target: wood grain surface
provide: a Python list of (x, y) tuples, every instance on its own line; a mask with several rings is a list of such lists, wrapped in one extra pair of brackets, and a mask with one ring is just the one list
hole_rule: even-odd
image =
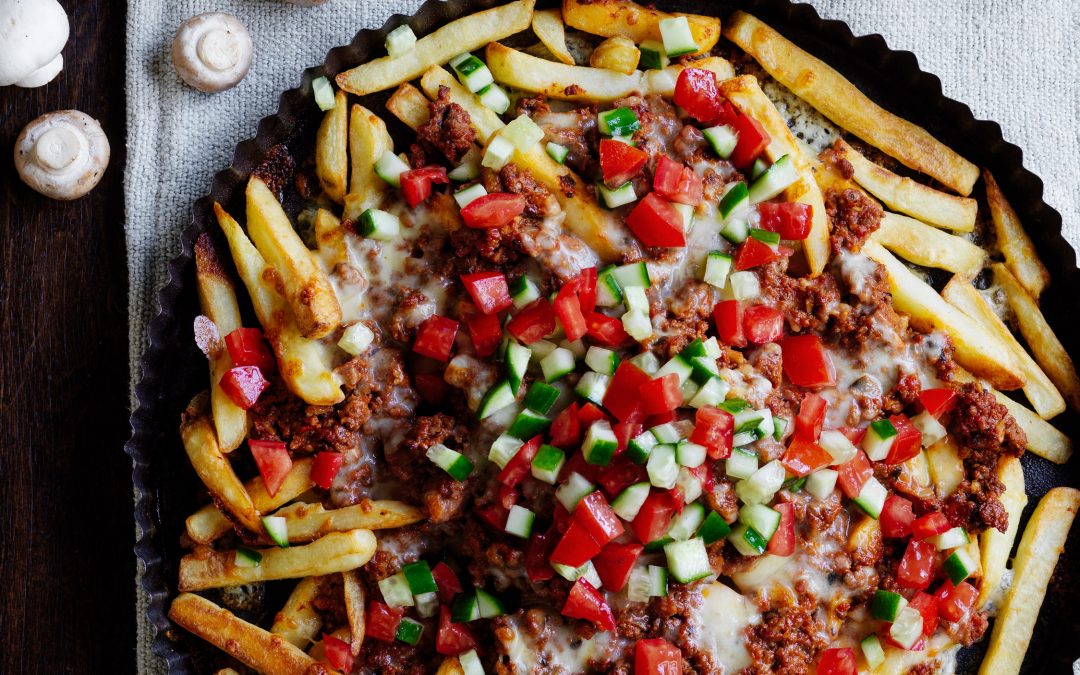
[[(71, 19), (72, 35), (64, 51), (65, 70), (53, 83), (39, 89), (0, 88), (0, 392), (0, 646), (0, 673), (125, 673), (134, 671), (134, 574), (131, 464), (122, 447), (128, 435), (127, 282), (123, 227), (124, 73), (124, 3), (118, 0), (61, 0)], [(13, 168), (13, 144), (22, 126), (44, 112), (75, 107), (100, 120), (112, 144), (112, 160), (101, 184), (88, 197), (66, 204), (45, 199), (22, 184)]]

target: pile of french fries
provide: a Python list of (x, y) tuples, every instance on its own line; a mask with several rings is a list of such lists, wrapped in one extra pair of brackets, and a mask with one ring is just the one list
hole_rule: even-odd
[[(671, 96), (680, 71), (689, 65), (715, 72), (720, 90), (735, 107), (761, 122), (772, 137), (766, 157), (792, 156), (800, 177), (784, 196), (813, 206), (812, 232), (802, 246), (812, 275), (823, 273), (829, 263), (830, 241), (824, 194), (839, 187), (861, 190), (888, 210), (863, 252), (886, 269), (894, 305), (920, 331), (942, 331), (951, 338), (963, 379), (977, 379), (988, 386), (1026, 432), (1030, 452), (1060, 464), (1071, 456), (1072, 441), (1048, 422), (1069, 407), (1080, 411), (1080, 381), (1070, 358), (1040, 310), (1038, 298), (1051, 280), (1022, 224), (989, 171), (981, 174), (997, 246), (989, 253), (965, 236), (976, 229), (979, 202), (970, 196), (981, 171), (917, 126), (880, 108), (839, 73), (748, 13), (736, 12), (724, 25), (715, 17), (687, 15), (699, 51), (661, 70), (638, 71), (638, 43), (660, 39), (659, 22), (670, 14), (625, 0), (564, 0), (561, 9), (535, 10), (533, 0), (519, 0), (454, 21), (419, 39), (406, 55), (380, 57), (338, 75), (335, 105), (318, 128), (315, 153), (316, 172), (326, 197), (341, 209), (341, 216), (322, 208), (314, 221), (318, 256), (303, 243), (275, 195), (257, 176), (248, 181), (244, 226), (217, 204), (214, 209), (232, 260), (291, 392), (311, 405), (334, 405), (344, 398), (334, 366), (343, 359), (328, 337), (341, 327), (344, 315), (329, 278), (334, 264), (350, 260), (343, 223), (385, 200), (386, 185), (373, 174), (374, 163), (395, 145), (379, 115), (349, 98), (394, 89), (384, 108), (413, 130), (428, 122), (430, 102), (443, 90), (470, 115), (479, 145), (486, 145), (506, 125), (443, 67), (453, 56), (482, 48), (495, 81), (518, 91), (599, 104), (635, 93)], [(341, 575), (348, 625), (335, 631), (359, 655), (364, 639), (364, 587), (355, 572), (375, 554), (378, 530), (413, 525), (424, 517), (418, 508), (399, 502), (370, 500), (335, 510), (309, 500), (311, 459), (298, 459), (280, 489), (271, 497), (259, 477), (243, 482), (228, 457), (247, 438), (249, 420), (216, 383), (233, 364), (221, 345), (208, 353), (212, 387), (188, 406), (180, 431), (189, 459), (214, 500), (186, 520), (187, 537), (199, 548), (180, 562), (179, 594), (169, 612), (174, 622), (224, 650), (249, 667), (263, 673), (329, 673), (317, 638), (323, 627), (313, 602), (328, 575)], [(1065, 488), (1051, 490), (1032, 513), (1012, 563), (1012, 584), (1002, 588), (1027, 498), (1020, 461), (1010, 457), (999, 464), (1009, 531), (987, 530), (969, 545), (980, 566), (980, 605), (999, 607), (982, 673), (1014, 673), (1019, 671), (1045, 591), (1080, 501), (1080, 492)], [(842, 129), (956, 194), (952, 194), (884, 168), (841, 139), (830, 152), (850, 164), (850, 178), (842, 177), (795, 139), (781, 114), (752, 75), (737, 75), (730, 62), (711, 53), (722, 35), (749, 54), (775, 79)], [(582, 178), (537, 148), (516, 152), (511, 160), (552, 192), (566, 215), (565, 225), (606, 261), (616, 261), (637, 244), (612, 212), (599, 206)], [(198, 293), (203, 312), (224, 336), (242, 325), (235, 287), (210, 237), (201, 236), (195, 250)], [(279, 579), (300, 580), (269, 631), (247, 622), (195, 592)], [(947, 437), (904, 468), (911, 480), (941, 497), (952, 493), (965, 475), (957, 446)], [(263, 547), (258, 567), (236, 565), (236, 551), (220, 545), (238, 528), (248, 544), (269, 545), (260, 518), (273, 514), (288, 520), (289, 548)], [(604, 38), (585, 66), (576, 62), (566, 43), (567, 27)], [(554, 61), (503, 45), (498, 41), (530, 29)], [(1015, 332), (974, 282), (987, 268)], [(911, 653), (887, 648), (887, 662), (874, 672), (903, 672), (917, 663)], [(952, 278), (940, 293), (908, 264), (950, 271)], [(445, 659), (439, 673), (462, 673), (456, 658)], [(1029, 406), (1000, 392), (1020, 389)], [(934, 643), (937, 654), (951, 645)]]

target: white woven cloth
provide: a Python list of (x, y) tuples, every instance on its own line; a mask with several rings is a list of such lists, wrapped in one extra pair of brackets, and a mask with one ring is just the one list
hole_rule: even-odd
[[(146, 344), (145, 328), (157, 309), (154, 295), (164, 282), (165, 265), (178, 251), (179, 232), (191, 219), (191, 203), (208, 191), (212, 175), (229, 165), (236, 142), (254, 135), (258, 119), (275, 112), (280, 91), (298, 85), (303, 69), (321, 62), (329, 48), (348, 43), (359, 29), (379, 26), (393, 13), (410, 13), (421, 4), (419, 0), (333, 0), (319, 7), (298, 7), (276, 0), (128, 0), (126, 226), (129, 279), (131, 381), (138, 381), (138, 361)], [(998, 120), (1007, 139), (1025, 149), (1025, 164), (1046, 182), (1046, 201), (1064, 215), (1066, 235), (1075, 247), (1080, 237), (1080, 147), (1080, 88), (1076, 83), (1080, 54), (1073, 42), (1080, 33), (1080, 4), (1067, 0), (1028, 0), (1021, 4), (999, 0), (817, 0), (813, 3), (824, 17), (847, 21), (856, 34), (883, 33), (891, 47), (915, 52), (923, 69), (940, 75), (946, 95), (969, 104), (978, 118)], [(239, 16), (252, 34), (256, 50), (250, 74), (237, 88), (208, 96), (183, 86), (172, 67), (168, 49), (176, 27), (187, 17), (206, 11), (227, 11)], [(163, 665), (149, 652), (152, 632), (145, 620), (145, 596), (139, 587), (137, 609), (139, 620), (137, 663), (140, 674), (163, 672)]]

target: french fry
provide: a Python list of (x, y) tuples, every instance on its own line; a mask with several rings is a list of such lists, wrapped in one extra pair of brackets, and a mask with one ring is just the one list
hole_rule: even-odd
[(997, 474), (1006, 489), (999, 497), (1008, 515), (1008, 528), (1003, 534), (994, 528), (989, 528), (979, 535), (981, 548), (983, 577), (976, 606), (983, 607), (989, 602), (996, 602), (1000, 593), (1001, 580), (1007, 565), (1018, 530), (1022, 512), (1027, 503), (1023, 470), (1019, 458), (1006, 456), (999, 461)]
[(1032, 297), (1037, 301), (1050, 281), (1049, 273), (1039, 258), (1032, 241), (1025, 230), (1016, 213), (1001, 191), (996, 181), (988, 170), (983, 170), (983, 177), (986, 189), (987, 200), (997, 239), (997, 246), (1005, 258), (1005, 265)]
[(993, 391), (999, 403), (1005, 406), (1026, 434), (1028, 450), (1050, 461), (1060, 464), (1067, 462), (1071, 455), (1072, 449), (1071, 439), (1026, 407), (999, 392)]
[(182, 593), (173, 600), (169, 612), (169, 618), (183, 628), (214, 645), (255, 670), (266, 675), (335, 675), (336, 671), (314, 660), (300, 649), (282, 638), (237, 617), (227, 610), (200, 596), (190, 593)]
[(350, 570), (342, 573), (343, 579), (343, 589), (347, 619), (349, 623), (351, 652), (354, 656), (359, 655), (366, 631), (365, 612), (365, 591), (357, 570)]
[(754, 16), (736, 10), (724, 29), (724, 35), (755, 58), (770, 75), (833, 122), (913, 169), (929, 175), (964, 196), (969, 195), (978, 176), (978, 168), (937, 140), (924, 129), (885, 110), (873, 102), (838, 72), (822, 61), (804, 51)]
[(591, 67), (610, 70), (624, 74), (632, 74), (636, 71), (640, 57), (640, 52), (637, 46), (630, 40), (622, 36), (615, 36), (606, 39), (595, 48), (590, 56), (589, 62)]
[(436, 675), (464, 675), (464, 672), (457, 657), (447, 657), (442, 662), (436, 672)]
[(244, 527), (254, 532), (262, 532), (259, 516), (245, 488), (222, 453), (212, 426), (202, 410), (197, 398), (184, 414), (180, 430), (182, 441), (192, 466), (207, 488)]
[[(307, 652), (310, 657), (321, 662), (326, 662), (325, 639), (313, 643)], [(345, 627), (341, 627), (328, 634), (344, 642), (349, 643), (351, 639), (349, 630)]]
[(708, 53), (720, 38), (720, 19), (713, 17), (689, 14), (671, 14), (643, 6), (629, 0), (563, 0), (562, 10), (563, 18), (567, 25), (586, 32), (606, 37), (623, 36), (638, 44), (647, 40), (662, 41), (659, 26), (661, 20), (681, 15), (686, 16), (699, 53)]
[(336, 79), (338, 86), (348, 92), (360, 96), (390, 88), (418, 77), (431, 66), (448, 62), (454, 56), (477, 49), (488, 42), (503, 39), (530, 27), (532, 19), (535, 0), (518, 0), (508, 4), (462, 17), (443, 26), (434, 32), (419, 39), (410, 51), (400, 56), (378, 58), (339, 74)]
[(348, 107), (346, 93), (338, 89), (335, 95), (335, 107), (326, 112), (317, 133), (315, 151), (316, 173), (324, 191), (336, 203), (343, 204), (346, 190), (348, 167), (347, 145), (348, 141)]
[(1035, 359), (1068, 402), (1076, 410), (1080, 410), (1080, 381), (1072, 360), (1046, 320), (1037, 304), (1004, 264), (997, 263), (992, 266), (994, 281), (1004, 291), (1007, 301), (1015, 316), (1020, 331), (1028, 345)]
[[(223, 268), (217, 252), (208, 234), (204, 233), (198, 237), (195, 245), (196, 277), (198, 294), (202, 311), (216, 326), (221, 339), (242, 326), (240, 312), (232, 282)], [(209, 355), (209, 363), (211, 383), (210, 398), (212, 416), (219, 446), (223, 452), (229, 453), (241, 444), (247, 433), (248, 420), (246, 411), (235, 404), (225, 393), (220, 384), (222, 376), (234, 365), (227, 350), (223, 346), (217, 353)]]
[[(310, 476), (313, 460), (309, 458), (294, 460), (291, 470), (273, 497), (269, 495), (260, 476), (254, 478), (244, 484), (245, 490), (250, 497), (256, 511), (260, 514), (267, 514), (303, 494), (314, 486)], [(203, 507), (187, 518), (185, 525), (188, 536), (197, 543), (208, 544), (232, 530), (232, 524), (213, 503)]]
[(1023, 388), (1025, 394), (1035, 410), (1043, 419), (1049, 419), (1063, 412), (1066, 406), (1063, 398), (1044, 372), (1019, 343), (982, 295), (965, 279), (955, 276), (944, 288), (942, 294), (945, 300), (998, 337), (1012, 352), (1020, 368), (1028, 379)]
[(332, 532), (338, 532), (359, 529), (369, 529), (373, 530), (397, 528), (418, 522), (423, 519), (423, 514), (418, 508), (402, 502), (387, 500), (378, 500), (374, 501), (365, 499), (356, 504), (336, 509), (327, 510), (320, 504), (295, 503), (281, 509), (274, 514), (287, 519), (289, 542), (300, 542), (311, 541)]
[(908, 675), (912, 669), (922, 664), (933, 663), (935, 659), (955, 647), (955, 643), (944, 632), (939, 630), (935, 634), (928, 638), (926, 646), (918, 651), (904, 650), (882, 641), (885, 655), (885, 661), (871, 672), (875, 675)]
[(878, 229), (871, 236), (888, 249), (909, 261), (918, 265), (943, 269), (969, 279), (977, 275), (985, 264), (986, 254), (982, 248), (963, 238), (950, 234), (910, 217), (885, 211)]
[(307, 545), (285, 548), (260, 549), (262, 560), (258, 566), (240, 566), (235, 564), (236, 551), (201, 552), (182, 557), (179, 572), (179, 591), (189, 591), (234, 586), (264, 581), (330, 574), (358, 568), (367, 563), (375, 551), (377, 543), (371, 530), (354, 530), (331, 533)]
[(419, 89), (409, 83), (402, 83), (386, 103), (386, 108), (411, 129), (415, 130), (427, 123), (430, 119), (430, 109), (428, 100)]
[(977, 211), (977, 201), (971, 198), (954, 196), (934, 189), (905, 177), (899, 176), (869, 160), (842, 139), (838, 139), (834, 147), (851, 163), (855, 181), (893, 210), (918, 219), (928, 224), (958, 232), (971, 232), (974, 228)]
[(590, 102), (594, 101), (609, 102), (643, 90), (642, 74), (638, 71), (628, 74), (590, 67), (563, 64), (539, 58), (505, 46), (497, 42), (490, 42), (486, 50), (486, 62), (496, 81), (524, 91), (543, 94), (551, 98)]
[(566, 47), (565, 30), (560, 10), (556, 9), (538, 10), (534, 11), (532, 21), (532, 29), (541, 42), (556, 59), (565, 64), (574, 65), (575, 61), (573, 56)]
[(313, 255), (300, 238), (278, 200), (261, 179), (252, 176), (247, 187), (247, 227), (250, 238), (261, 255), (277, 272), (296, 324), (304, 337), (315, 339), (325, 337), (341, 323), (341, 308), (332, 286)]
[(314, 602), (319, 593), (321, 577), (306, 577), (299, 582), (293, 590), (282, 609), (275, 616), (270, 632), (280, 635), (292, 644), (302, 649), (316, 639), (322, 626), (322, 619), (314, 607)]
[(822, 193), (814, 177), (813, 162), (801, 149), (780, 113), (760, 88), (756, 78), (752, 76), (740, 76), (719, 82), (720, 91), (736, 108), (760, 122), (769, 134), (771, 141), (764, 152), (772, 162), (785, 155), (790, 155), (800, 175), (799, 180), (784, 192), (784, 200), (809, 204), (812, 209), (812, 220), (810, 233), (802, 243), (813, 276), (819, 275), (825, 269), (830, 253), (829, 227)]
[(1080, 491), (1072, 488), (1061, 487), (1052, 489), (1040, 500), (1025, 529), (1018, 548), (1013, 567), (1013, 581), (995, 621), (987, 652), (979, 672), (986, 675), (1006, 675), (1020, 671), (1049, 582), (1080, 504)]
[(965, 477), (965, 471), (962, 461), (959, 456), (959, 450), (955, 440), (952, 436), (948, 435), (926, 449), (926, 456), (930, 476), (934, 485), (937, 496), (943, 499), (954, 492)]
[(302, 336), (297, 328), (291, 312), (284, 298), (277, 289), (276, 275), (237, 223), (219, 204), (215, 203), (215, 213), (228, 241), (236, 268), (247, 289), (257, 316), (278, 359), (281, 375), (291, 391), (310, 405), (331, 405), (342, 400), (345, 396), (328, 366), (329, 353), (326, 346)]
[(327, 210), (321, 208), (317, 210), (314, 225), (316, 245), (320, 253), (318, 257), (319, 262), (324, 265), (324, 272), (330, 275), (339, 263), (347, 262), (350, 256), (345, 237), (345, 231), (339, 218)]
[(374, 173), (375, 163), (388, 151), (393, 151), (393, 142), (382, 119), (367, 108), (354, 103), (351, 110), (349, 129), (349, 152), (351, 164), (351, 177), (349, 190), (345, 197), (344, 221), (356, 221), (367, 208), (378, 206), (387, 190), (387, 184)]
[(956, 360), (974, 374), (986, 379), (998, 389), (1014, 389), (1024, 385), (1025, 379), (1008, 348), (992, 333), (975, 324), (964, 314), (947, 303), (934, 289), (917, 277), (902, 263), (872, 238), (863, 245), (863, 253), (885, 266), (888, 273), (890, 289), (896, 309), (909, 315), (912, 325), (921, 331), (943, 330), (952, 338), (955, 347)]

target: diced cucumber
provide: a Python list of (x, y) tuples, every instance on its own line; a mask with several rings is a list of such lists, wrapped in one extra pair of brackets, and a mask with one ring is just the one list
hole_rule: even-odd
[(532, 511), (519, 505), (515, 504), (510, 509), (508, 515), (506, 524), (504, 528), (507, 533), (527, 539), (531, 536), (535, 515)]
[(692, 341), (677, 354), (682, 357), (689, 360), (695, 357), (702, 357), (707, 355), (704, 343), (700, 338), (696, 338)]
[(729, 222), (725, 223), (720, 233), (725, 239), (735, 244), (743, 243), (747, 238), (749, 230), (749, 226), (746, 220), (739, 218), (732, 218)]
[(664, 550), (670, 573), (679, 583), (689, 583), (712, 575), (713, 571), (702, 538), (693, 538), (685, 541), (675, 541), (665, 545)]
[(608, 136), (622, 136), (632, 134), (640, 128), (640, 122), (636, 114), (630, 107), (621, 107), (598, 113), (598, 128), (601, 133)]
[(751, 557), (760, 555), (764, 553), (768, 542), (760, 534), (744, 523), (739, 522), (731, 531), (728, 538), (738, 552), (745, 556)]
[(978, 567), (966, 549), (962, 548), (958, 548), (943, 562), (943, 568), (946, 574), (954, 586), (969, 577)]
[(534, 477), (543, 482), (554, 485), (565, 462), (566, 457), (564, 451), (551, 445), (543, 444), (532, 461), (531, 472)]
[(575, 360), (583, 360), (587, 352), (587, 347), (581, 338), (578, 339), (573, 341), (563, 339), (559, 344), (559, 346), (570, 351), (574, 356)]
[(685, 404), (695, 396), (700, 386), (692, 379), (689, 379), (684, 382), (680, 388), (680, 394), (683, 404)]
[(508, 140), (500, 135), (496, 135), (491, 138), (486, 148), (481, 162), (482, 166), (497, 171), (504, 167), (511, 159), (515, 151), (513, 144)]
[(725, 225), (734, 220), (741, 220), (745, 223), (750, 211), (749, 190), (746, 183), (740, 181), (729, 186), (719, 201), (719, 212)]
[(556, 563), (551, 563), (553, 569), (563, 577), (569, 581), (576, 581), (577, 579), (584, 578), (597, 589), (601, 588), (602, 582), (591, 560), (580, 567), (574, 568), (564, 565)]
[(426, 450), (427, 458), (442, 469), (453, 478), (458, 481), (465, 481), (474, 469), (471, 461), (459, 452), (450, 449), (440, 443), (436, 443)]
[(739, 521), (752, 528), (762, 536), (766, 541), (770, 539), (778, 527), (781, 519), (781, 513), (763, 504), (746, 504), (739, 509)]
[(749, 189), (749, 198), (751, 204), (761, 203), (775, 197), (799, 179), (798, 171), (789, 155), (784, 155), (771, 165), (763, 174), (753, 181)]
[(246, 547), (238, 547), (235, 552), (234, 557), (234, 565), (238, 567), (244, 567), (251, 568), (260, 566), (262, 558), (262, 554)]
[(320, 110), (324, 111), (333, 110), (336, 106), (336, 100), (333, 88), (329, 81), (326, 77), (319, 77), (312, 81), (312, 89), (315, 100)]
[(611, 139), (631, 146), (636, 148), (637, 144), (633, 139), (633, 135), (613, 135)]
[(461, 164), (450, 171), (446, 174), (450, 180), (457, 182), (462, 183), (474, 180), (478, 178), (480, 174), (480, 168), (478, 163), (473, 159), (468, 159)]
[(394, 187), (400, 188), (400, 175), (410, 169), (409, 165), (391, 150), (387, 150), (375, 163), (374, 168), (374, 172), (383, 180)]
[(414, 645), (418, 643), (423, 632), (424, 628), (423, 624), (409, 617), (403, 617), (398, 625), (395, 636), (397, 640), (407, 644)]
[(548, 142), (545, 146), (545, 150), (550, 157), (559, 164), (564, 164), (569, 151), (567, 147), (554, 142)]
[(732, 273), (729, 277), (729, 283), (732, 297), (737, 300), (742, 301), (753, 299), (760, 295), (760, 283), (757, 274), (752, 271), (747, 270)]
[(528, 115), (521, 114), (505, 126), (500, 133), (505, 138), (511, 142), (518, 151), (525, 152), (529, 151), (544, 138), (544, 133)]
[(640, 566), (634, 568), (631, 572), (626, 589), (628, 599), (633, 602), (648, 602), (650, 597), (650, 579), (648, 568), (644, 566)]
[(552, 420), (545, 416), (527, 408), (519, 412), (506, 433), (523, 440), (527, 440), (539, 434), (545, 433), (551, 425)]
[(479, 419), (484, 419), (505, 408), (512, 405), (516, 402), (516, 396), (508, 380), (502, 380), (494, 385), (484, 396), (477, 411)]
[(412, 50), (415, 46), (417, 38), (410, 26), (403, 24), (387, 34), (384, 43), (388, 53), (392, 57), (396, 58), (401, 56)]
[(698, 530), (704, 522), (706, 514), (706, 508), (700, 503), (694, 502), (686, 505), (682, 512), (678, 514), (672, 522), (667, 534), (675, 541), (683, 541), (693, 538)]
[(701, 445), (687, 441), (676, 445), (676, 460), (679, 465), (690, 468), (695, 468), (704, 463), (708, 449)]
[(539, 359), (546, 357), (558, 347), (555, 343), (548, 340), (539, 340), (530, 344), (530, 347), (537, 357)]
[(388, 212), (377, 209), (369, 208), (362, 213), (358, 222), (358, 231), (363, 237), (381, 241), (393, 241), (400, 237), (400, 222), (397, 216)]
[(732, 398), (732, 399), (724, 401), (719, 407), (733, 415), (746, 410), (750, 408), (750, 404), (746, 400), (738, 398)]
[(858, 496), (854, 501), (869, 515), (873, 518), (878, 520), (887, 495), (887, 490), (875, 477), (870, 476), (867, 481), (863, 486)]
[(662, 566), (652, 565), (648, 565), (649, 587), (649, 595), (652, 597), (663, 597), (667, 595), (668, 589), (668, 570)]
[(694, 224), (696, 213), (695, 207), (691, 205), (674, 202), (671, 205), (680, 215), (684, 231), (689, 232), (692, 228)]
[(607, 375), (613, 375), (620, 362), (619, 356), (612, 350), (597, 346), (591, 346), (586, 353), (585, 358), (585, 363), (595, 372)]
[(721, 378), (712, 378), (700, 387), (698, 391), (689, 403), (691, 407), (698, 408), (710, 406), (717, 406), (723, 401), (730, 388), (729, 384)]
[(738, 141), (738, 135), (736, 131), (728, 125), (720, 125), (711, 127), (702, 130), (702, 134), (719, 157), (725, 159), (729, 158), (736, 146)]
[(779, 460), (773, 460), (757, 470), (747, 479), (740, 481), (736, 484), (736, 494), (745, 504), (758, 504), (767, 503), (780, 488), (786, 476), (786, 470)]
[(524, 440), (506, 434), (498, 436), (489, 449), (488, 459), (497, 465), (500, 469), (505, 467), (509, 461), (520, 449), (524, 445)]
[(654, 335), (654, 330), (650, 316), (646, 313), (635, 311), (629, 311), (623, 314), (621, 318), (624, 330), (634, 339), (640, 341), (645, 340)]
[(476, 92), (482, 104), (486, 107), (501, 115), (505, 113), (510, 108), (511, 101), (505, 89), (496, 83), (492, 83)]
[(628, 522), (632, 521), (637, 515), (648, 496), (650, 492), (650, 484), (645, 482), (640, 482), (626, 487), (611, 503), (611, 507), (614, 513), (624, 520)]
[(879, 589), (875, 593), (871, 602), (871, 613), (874, 618), (890, 622), (895, 621), (899, 614), (907, 605), (907, 600), (901, 595), (891, 591)]
[(528, 366), (533, 350), (516, 342), (510, 341), (506, 345), (505, 360), (506, 364), (507, 380), (512, 394), (516, 395), (527, 370)]
[(576, 472), (572, 472), (567, 479), (555, 492), (556, 497), (568, 512), (572, 513), (581, 499), (595, 490), (595, 486), (584, 477)]
[(596, 302), (599, 307), (615, 307), (623, 302), (623, 294), (621, 286), (613, 274), (614, 266), (607, 266), (598, 273), (596, 293)]
[(718, 251), (712, 251), (707, 254), (705, 269), (703, 278), (705, 282), (719, 289), (723, 289), (726, 285), (727, 281), (732, 265), (732, 256)]
[(967, 545), (970, 541), (968, 534), (962, 527), (954, 527), (947, 531), (932, 538), (931, 540), (939, 550), (947, 550)]
[(694, 39), (686, 16), (677, 16), (663, 19), (658, 23), (665, 51), (668, 57), (678, 56), (698, 51), (699, 48)]
[(796, 493), (802, 490), (808, 478), (804, 476), (802, 477), (793, 477), (786, 480), (782, 486), (782, 489), (785, 489), (792, 493)]
[(428, 618), (432, 616), (438, 611), (440, 606), (438, 592), (429, 592), (413, 596), (415, 601), (418, 614), (423, 618)]
[(453, 193), (454, 198), (460, 209), (464, 208), (477, 199), (488, 194), (487, 191), (482, 184), (477, 183), (461, 189)]
[(645, 464), (651, 451), (658, 443), (654, 435), (650, 431), (645, 431), (640, 434), (629, 441), (627, 447), (628, 457), (637, 464)]
[(617, 281), (622, 289), (626, 289), (632, 287), (641, 287), (647, 289), (651, 286), (651, 283), (646, 262), (640, 261), (619, 266), (614, 268), (611, 273)]
[(643, 314), (647, 316), (651, 313), (647, 294), (645, 288), (638, 286), (632, 286), (625, 289), (623, 299), (629, 311)]
[(789, 423), (787, 419), (776, 417), (775, 416), (773, 421), (774, 427), (773, 436), (775, 440), (782, 440), (785, 431)]
[(702, 482), (698, 476), (685, 466), (680, 466), (678, 476), (676, 480), (676, 488), (682, 491), (684, 503), (688, 504), (697, 500), (701, 495), (703, 491)]
[(586, 399), (601, 406), (611, 381), (610, 377), (601, 373), (593, 372), (589, 372), (582, 375), (575, 388), (576, 393)]
[(695, 383), (701, 385), (719, 377), (720, 372), (714, 357), (704, 356), (698, 356), (690, 359), (690, 364), (692, 369), (691, 378)]
[(408, 584), (410, 592), (415, 596), (423, 594), (437, 591), (437, 585), (432, 573), (428, 562), (422, 560), (416, 562), (404, 565), (402, 571)]
[(405, 607), (414, 605), (414, 599), (407, 580), (403, 572), (398, 573), (383, 579), (378, 582), (379, 589), (383, 597), (384, 602), (391, 607)]
[(649, 431), (655, 437), (658, 442), (668, 444), (675, 444), (681, 440), (680, 435), (672, 422), (668, 422), (652, 427)]
[(540, 297), (540, 290), (536, 283), (527, 276), (523, 275), (514, 281), (510, 286), (510, 292), (513, 303), (517, 309), (521, 309), (530, 304)]
[(844, 434), (836, 430), (825, 430), (820, 433), (818, 444), (819, 446), (828, 452), (832, 459), (831, 465), (836, 466), (844, 464), (854, 459), (859, 451)]
[(374, 334), (368, 326), (361, 322), (357, 322), (347, 327), (344, 331), (341, 338), (337, 343), (340, 348), (352, 355), (356, 356), (367, 350), (374, 340)]
[(913, 607), (905, 606), (900, 612), (889, 628), (889, 637), (905, 650), (912, 648), (922, 636), (923, 630), (923, 619), (921, 613)]
[(561, 347), (558, 347), (540, 361), (540, 366), (545, 379), (548, 382), (556, 381), (574, 370), (576, 363), (573, 353), (569, 350)]
[(596, 188), (599, 195), (604, 206), (610, 209), (616, 208), (634, 202), (638, 198), (634, 189), (632, 182), (629, 181), (615, 189), (610, 189), (601, 183), (596, 183)]
[(494, 82), (492, 74), (484, 62), (476, 56), (466, 52), (453, 58), (449, 62), (450, 67), (454, 70), (461, 84), (472, 92), (478, 92)]
[(534, 411), (541, 414), (547, 414), (557, 400), (561, 393), (559, 389), (544, 382), (536, 381), (529, 388), (523, 402), (527, 409)]
[(759, 437), (752, 431), (746, 431), (734, 435), (732, 443), (733, 443), (733, 447), (744, 447), (754, 443)]
[(910, 419), (913, 424), (922, 434), (921, 442), (923, 447), (928, 447), (936, 443), (947, 436), (947, 430), (937, 419), (924, 410)]
[(819, 499), (824, 500), (833, 493), (838, 477), (838, 472), (831, 469), (821, 469), (809, 475), (806, 480), (805, 487), (806, 491), (813, 496)]
[(886, 419), (882, 419), (870, 423), (861, 445), (866, 452), (869, 459), (873, 461), (882, 461), (886, 458), (898, 432), (892, 422)]
[(454, 623), (465, 623), (477, 620), (481, 618), (476, 593), (465, 593), (457, 595), (451, 609), (451, 618)]
[(268, 536), (276, 545), (282, 548), (289, 548), (287, 520), (281, 516), (263, 516), (261, 521)]
[(645, 351), (629, 359), (629, 362), (640, 368), (644, 372), (652, 377), (658, 371), (660, 366), (659, 361), (655, 354), (650, 351)]
[(485, 675), (485, 671), (478, 655), (474, 648), (457, 656), (463, 675)]
[(591, 424), (582, 443), (582, 453), (587, 463), (595, 465), (608, 466), (617, 448), (617, 439), (608, 421), (604, 420), (597, 420)]
[(707, 545), (723, 539), (729, 535), (731, 530), (730, 526), (719, 513), (713, 511), (709, 511), (697, 532), (697, 535), (702, 538)]
[(763, 418), (762, 412), (754, 409), (745, 409), (734, 414), (734, 432), (737, 434), (751, 431), (759, 426)]
[(670, 374), (674, 374), (678, 377), (678, 381), (680, 386), (693, 374), (693, 366), (684, 358), (678, 354), (673, 357), (659, 369), (653, 377), (658, 379)]
[(646, 463), (646, 470), (652, 485), (662, 489), (670, 489), (674, 487), (678, 476), (678, 465), (675, 458), (675, 450), (673, 445), (661, 444), (653, 448)]
[(666, 68), (670, 63), (665, 50), (664, 45), (657, 41), (651, 40), (645, 40), (639, 46), (640, 56), (638, 65), (642, 70), (659, 69)]
[(780, 242), (780, 237), (779, 233), (757, 228), (751, 228), (748, 233), (748, 235), (775, 250)]
[(886, 657), (879, 639), (876, 634), (871, 633), (864, 638), (860, 643), (861, 650), (868, 665), (872, 670), (875, 670), (884, 663)]
[(725, 470), (728, 476), (737, 479), (748, 479), (758, 470), (758, 458), (756, 453), (740, 448), (734, 448), (731, 454), (725, 461)]
[(769, 163), (762, 157), (760, 157), (753, 162), (749, 176), (750, 180), (754, 180), (763, 174), (768, 169)]
[(477, 606), (481, 618), (492, 618), (503, 615), (507, 612), (502, 600), (497, 596), (483, 589), (476, 589)]

